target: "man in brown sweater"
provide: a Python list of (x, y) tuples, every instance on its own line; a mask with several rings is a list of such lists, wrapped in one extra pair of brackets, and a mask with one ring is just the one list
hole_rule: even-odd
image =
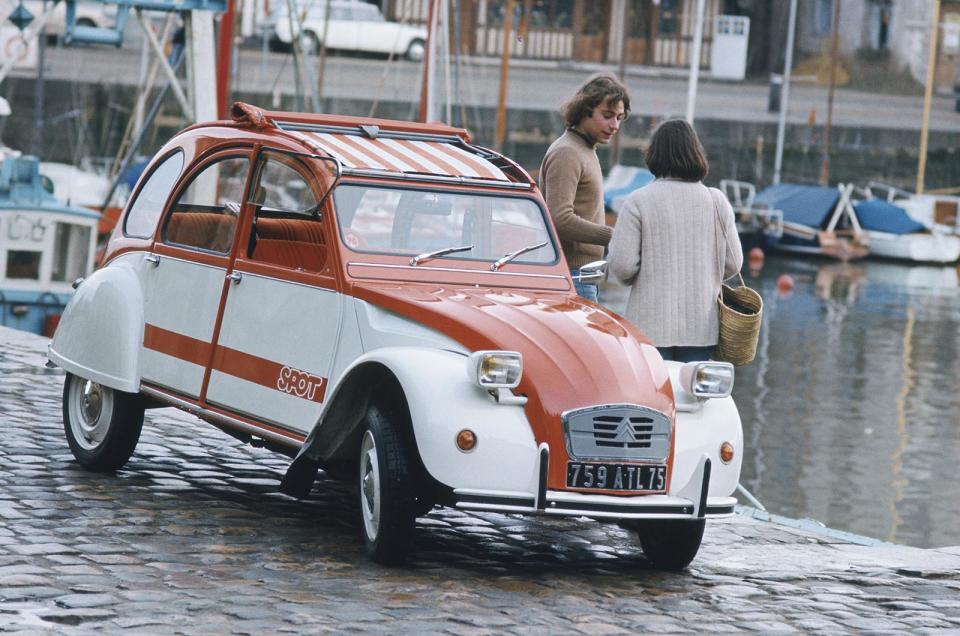
[[(596, 152), (596, 145), (609, 143), (630, 111), (629, 96), (625, 87), (612, 75), (600, 74), (592, 77), (579, 88), (575, 95), (560, 108), (566, 124), (566, 132), (553, 142), (546, 153), (540, 168), (540, 186), (561, 242), (562, 249), (573, 276), (579, 275), (579, 268), (589, 262), (601, 259), (612, 235), (612, 229), (604, 224), (603, 179), (600, 165)], [(581, 283), (575, 279), (577, 293), (587, 299), (597, 303), (598, 285)]]

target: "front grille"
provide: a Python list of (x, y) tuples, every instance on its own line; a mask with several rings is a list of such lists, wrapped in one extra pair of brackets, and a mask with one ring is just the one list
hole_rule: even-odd
[(578, 459), (600, 459), (662, 461), (666, 459), (670, 444), (671, 421), (668, 416), (651, 408), (633, 405), (604, 405), (564, 413), (563, 419), (568, 449), (571, 456)]

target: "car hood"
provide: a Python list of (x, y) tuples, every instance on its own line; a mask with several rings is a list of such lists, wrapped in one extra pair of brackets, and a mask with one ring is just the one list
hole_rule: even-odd
[(424, 284), (363, 283), (354, 285), (355, 296), (439, 331), (471, 350), (496, 349), (522, 352), (524, 362), (523, 378), (515, 392), (528, 395), (527, 413), (532, 423), (543, 418), (555, 422), (564, 411), (596, 405), (626, 403), (646, 405), (672, 416), (674, 412), (673, 394), (666, 366), (656, 350), (639, 330), (625, 319), (612, 312), (568, 293)]

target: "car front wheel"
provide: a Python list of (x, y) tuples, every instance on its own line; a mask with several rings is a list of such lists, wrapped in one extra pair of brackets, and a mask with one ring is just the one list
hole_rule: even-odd
[(138, 395), (124, 393), (68, 373), (65, 378), (62, 402), (64, 429), (70, 449), (79, 463), (89, 470), (101, 472), (117, 470), (127, 463), (135, 448), (141, 433), (144, 415), (144, 406)]
[(320, 51), (321, 45), (319, 38), (313, 31), (304, 31), (300, 37), (300, 47), (302, 52), (306, 55), (315, 55)]
[(405, 53), (405, 57), (409, 60), (414, 62), (418, 62), (423, 60), (425, 53), (425, 42), (417, 38), (410, 43)]
[(358, 492), (361, 517), (361, 529), (367, 553), (374, 561), (385, 564), (393, 564), (401, 562), (406, 558), (412, 542), (415, 524), (413, 481), (411, 477), (404, 444), (395, 423), (382, 409), (374, 406), (367, 411), (360, 447)]
[(645, 556), (655, 567), (670, 570), (680, 570), (690, 564), (698, 552), (706, 523), (702, 518), (697, 520), (662, 520), (645, 522), (637, 526), (638, 537)]

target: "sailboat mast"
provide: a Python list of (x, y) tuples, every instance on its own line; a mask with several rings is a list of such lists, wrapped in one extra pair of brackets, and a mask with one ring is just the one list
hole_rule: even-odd
[(422, 76), (419, 115), (419, 121), (425, 123), (434, 118), (433, 107), (433, 89), (432, 84), (433, 63), (436, 47), (436, 23), (438, 16), (437, 0), (430, 0), (428, 13), (427, 30), (427, 44), (422, 67)]
[(833, 5), (832, 32), (830, 62), (830, 80), (824, 138), (823, 154), (819, 179), (820, 185), (825, 186), (829, 183), (833, 107), (837, 78), (838, 53), (839, 47), (839, 25), (840, 5), (839, 0), (836, 0)]
[(918, 169), (915, 190), (917, 194), (923, 194), (925, 187), (925, 172), (928, 147), (929, 123), (936, 57), (940, 9), (940, 0), (935, 0), (933, 8), (933, 19), (931, 27), (924, 98), (920, 145), (918, 156)]
[(218, 43), (217, 60), (217, 117), (227, 117), (227, 104), (229, 100), (229, 84), (233, 47), (233, 32), (235, 16), (235, 0), (227, 0), (226, 11), (221, 15)]

